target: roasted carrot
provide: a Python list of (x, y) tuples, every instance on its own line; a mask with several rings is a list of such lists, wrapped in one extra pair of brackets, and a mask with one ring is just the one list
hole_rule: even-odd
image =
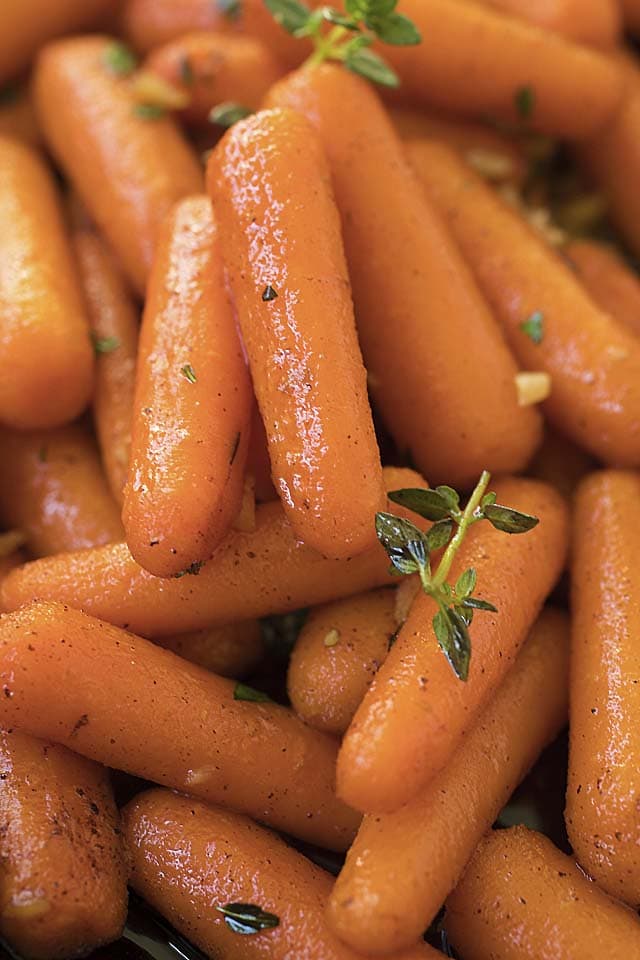
[[(259, 506), (256, 512), (256, 530), (250, 533), (233, 532), (218, 549), (214, 558), (196, 574), (168, 581), (153, 577), (136, 564), (124, 543), (31, 563), (9, 575), (2, 585), (2, 607), (11, 610), (36, 597), (62, 600), (148, 637), (201, 629), (208, 626), (295, 610), (393, 582), (388, 574), (388, 560), (378, 545), (350, 561), (331, 561), (297, 541), (278, 501)], [(425, 485), (415, 471), (386, 468), (385, 477), (388, 490)]]
[(224, 677), (238, 678), (243, 676), (258, 664), (264, 653), (260, 624), (257, 620), (249, 620), (236, 623), (213, 627), (189, 633), (176, 634), (160, 638), (157, 642), (163, 647), (172, 651), (181, 657)]
[(579, 278), (597, 304), (633, 333), (640, 337), (640, 277), (614, 248), (592, 240), (579, 240), (569, 244), (564, 248), (564, 252), (575, 268)]
[(371, 519), (385, 501), (380, 461), (367, 394), (365, 372), (358, 343), (338, 213), (331, 188), (329, 168), (319, 139), (308, 120), (291, 110), (275, 109), (259, 113), (233, 126), (213, 152), (208, 165), (207, 182), (220, 230), (224, 237), (223, 255), (249, 361), (255, 392), (266, 429), (274, 481), (294, 531), (304, 542), (330, 558), (349, 558), (371, 547), (376, 535)]
[(118, 822), (118, 815), (106, 770), (60, 746), (14, 731), (0, 730), (0, 807), (2, 871), (0, 875), (0, 934), (22, 955), (30, 960), (65, 960), (70, 957), (82, 956), (119, 936), (125, 921), (127, 900), (127, 872)]
[[(433, 632), (432, 619), (437, 607), (432, 599), (420, 591), (391, 650), (364, 698), (343, 741), (338, 763), (338, 791), (351, 806), (366, 812), (392, 812), (413, 798), (441, 771), (503, 679), (564, 565), (567, 537), (567, 508), (561, 497), (550, 487), (529, 479), (507, 479), (496, 485), (498, 500), (541, 519), (539, 525), (525, 536), (506, 537), (484, 523), (472, 528), (455, 559), (453, 579), (469, 567), (477, 571), (478, 594), (498, 608), (497, 614), (485, 613), (475, 618), (470, 630), (473, 653), (467, 683), (457, 679), (444, 657)], [(7, 587), (18, 570), (4, 582)]]
[(123, 532), (116, 504), (107, 485), (93, 440), (86, 429), (78, 424), (49, 431), (23, 432), (0, 430), (0, 519), (7, 525), (18, 527), (25, 535), (27, 547), (32, 555), (43, 556), (92, 547), (121, 540)]
[(625, 28), (630, 32), (636, 35), (640, 32), (640, 0), (619, 0), (622, 11), (623, 19)]
[(112, 247), (138, 292), (143, 296), (155, 247), (158, 228), (172, 205), (181, 198), (202, 189), (202, 175), (198, 160), (171, 119), (137, 103), (130, 88), (127, 72), (130, 66), (117, 42), (104, 35), (62, 40), (45, 47), (37, 61), (34, 80), (35, 102), (39, 121), (48, 145)]
[[(245, 817), (158, 789), (137, 796), (124, 810), (124, 833), (133, 864), (131, 886), (209, 956), (223, 956), (229, 960), (245, 960), (267, 957), (271, 960), (359, 960), (355, 954), (332, 934), (323, 916), (324, 906), (331, 887), (331, 876), (274, 835)], [(277, 919), (277, 925), (261, 929), (258, 925), (254, 936), (242, 936), (227, 925), (219, 909), (233, 903), (251, 902)], [(409, 950), (393, 956), (395, 960), (434, 960), (441, 955), (426, 945), (417, 943)]]
[(395, 618), (395, 590), (380, 589), (333, 602), (313, 609), (302, 628), (292, 652), (287, 679), (289, 698), (296, 713), (310, 725), (325, 732), (341, 735), (345, 732), (376, 673), (385, 658), (397, 626)]
[[(446, 146), (424, 140), (408, 145), (409, 155), (430, 198), (447, 219), (484, 292), (502, 322), (504, 334), (520, 363), (528, 370), (545, 372), (551, 376), (551, 392), (543, 407), (554, 425), (580, 446), (606, 462), (624, 465), (640, 465), (640, 342), (592, 301), (569, 266), (510, 208)], [(580, 317), (578, 337), (575, 317)]]
[(0, 240), (0, 322), (2, 326), (2, 349), (0, 353), (0, 422), (21, 429), (57, 426), (78, 416), (89, 401), (93, 368), (93, 360), (86, 315), (52, 178), (38, 154), (16, 140), (0, 138), (0, 221), (10, 227), (2, 232)]
[(96, 230), (87, 225), (74, 228), (72, 239), (85, 296), (97, 356), (93, 400), (93, 416), (104, 469), (113, 497), (121, 505), (130, 456), (131, 425), (138, 332), (138, 317), (136, 308), (115, 259)]
[(448, 230), (420, 193), (420, 188), (403, 155), (403, 147), (374, 91), (365, 81), (333, 64), (297, 71), (272, 89), (267, 102), (293, 107), (317, 124), (330, 163), (342, 224), (354, 295), (359, 335), (373, 397), (399, 449), (408, 450), (417, 466), (433, 481), (465, 487), (473, 482), (483, 468), (498, 472), (518, 471), (527, 462), (539, 440), (540, 422), (536, 411), (518, 408), (514, 379), (518, 369)]
[(603, 889), (637, 909), (640, 904), (640, 820), (637, 814), (640, 794), (640, 737), (637, 720), (640, 703), (640, 652), (636, 641), (640, 620), (640, 591), (636, 588), (634, 570), (640, 546), (640, 479), (632, 473), (610, 471), (593, 474), (583, 482), (576, 497), (571, 578), (573, 621), (571, 680), (570, 752), (566, 815), (568, 833), (576, 858)]
[(220, 242), (207, 196), (187, 197), (173, 208), (158, 235), (158, 249), (152, 270), (140, 336), (134, 403), (131, 463), (124, 498), (123, 517), (127, 542), (136, 561), (156, 576), (169, 577), (208, 559), (230, 528), (241, 505), (252, 399), (251, 386), (225, 287)]
[(620, 39), (622, 24), (621, 12), (618, 0), (548, 0), (544, 2), (532, 3), (528, 0), (481, 0), (486, 4), (505, 14), (521, 18), (544, 29), (563, 35), (579, 44), (606, 49), (614, 47)]
[(556, 488), (567, 500), (571, 500), (579, 483), (595, 466), (593, 459), (585, 452), (551, 427), (546, 425), (543, 442), (528, 469), (528, 474)]
[(482, 836), (489, 829), (516, 786), (566, 721), (569, 647), (569, 619), (565, 614), (549, 609), (541, 614), (516, 662), (493, 698), (439, 775), (409, 803), (392, 814), (365, 817), (331, 895), (328, 918), (333, 931), (354, 949), (364, 953), (392, 953), (416, 941), (430, 923), (455, 885)]
[(524, 957), (564, 960), (625, 960), (640, 954), (640, 924), (632, 912), (605, 894), (583, 874), (571, 858), (557, 850), (546, 837), (523, 827), (494, 831), (481, 842), (459, 886), (448, 900), (444, 922), (450, 941), (466, 960), (520, 960)]
[(0, 91), (0, 136), (14, 138), (34, 147), (39, 147), (41, 140), (41, 136), (37, 124), (31, 96), (26, 86), (22, 85), (10, 84)]
[[(211, 673), (150, 642), (58, 603), (34, 603), (0, 619), (0, 683), (8, 689), (3, 706), (3, 722), (40, 737), (51, 739), (101, 763), (247, 813), (290, 834), (331, 849), (345, 849), (352, 839), (360, 817), (336, 799), (334, 790), (336, 741), (304, 725), (290, 710), (272, 703), (255, 703), (235, 698), (236, 683)], [(64, 685), (64, 697), (51, 698), (51, 691)], [(108, 683), (86, 683), (90, 676), (108, 678)]]
[(247, 471), (254, 479), (256, 500), (261, 503), (277, 499), (277, 494), (271, 478), (271, 468), (266, 433), (257, 403), (254, 403), (252, 412), (249, 447), (247, 462)]

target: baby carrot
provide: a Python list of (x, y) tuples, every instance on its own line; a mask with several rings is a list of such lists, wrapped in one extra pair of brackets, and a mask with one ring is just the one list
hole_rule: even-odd
[(595, 468), (594, 461), (589, 455), (551, 427), (546, 425), (543, 442), (528, 469), (528, 474), (552, 486), (568, 500), (572, 500), (575, 490), (582, 479)]
[(414, 22), (426, 40), (417, 46), (384, 46), (384, 56), (400, 75), (402, 93), (419, 102), (473, 116), (489, 116), (508, 121), (524, 120), (531, 129), (566, 139), (583, 139), (596, 133), (616, 110), (623, 96), (624, 78), (619, 65), (599, 52), (577, 45), (562, 37), (467, 0), (402, 0), (402, 12)]
[(75, 424), (49, 431), (23, 432), (0, 430), (0, 460), (3, 465), (0, 475), (0, 519), (18, 528), (25, 534), (27, 547), (33, 556), (45, 556), (72, 550), (79, 550), (121, 540), (123, 531), (117, 506), (106, 483), (94, 443), (86, 428)]
[[(328, 560), (296, 539), (279, 502), (269, 502), (256, 508), (256, 529), (250, 533), (232, 532), (216, 552), (215, 557), (194, 574), (166, 581), (152, 576), (135, 563), (125, 544), (67, 554), (31, 563), (9, 575), (1, 586), (3, 609), (13, 609), (36, 597), (61, 600), (148, 637), (201, 629), (213, 625), (291, 611), (394, 582), (388, 574), (388, 558), (377, 544), (365, 553), (346, 562)], [(425, 485), (414, 471), (385, 468), (386, 489), (392, 490)]]
[[(358, 960), (358, 956), (336, 938), (324, 921), (324, 907), (331, 888), (331, 876), (288, 845), (282, 839), (241, 815), (210, 806), (157, 788), (137, 796), (124, 810), (124, 832), (132, 862), (131, 884), (136, 891), (209, 956), (223, 956), (228, 960), (249, 960), (267, 957), (271, 960)], [(222, 909), (229, 904), (250, 902), (272, 917), (270, 924), (249, 926), (246, 931), (255, 935), (243, 936), (226, 923)], [(394, 955), (394, 960), (435, 960), (442, 955), (417, 941), (411, 949)]]
[(610, 471), (591, 474), (579, 488), (575, 508), (572, 571), (573, 642), (571, 672), (570, 753), (566, 816), (568, 834), (577, 859), (603, 889), (637, 909), (640, 904), (640, 820), (637, 807), (640, 794), (640, 736), (637, 719), (640, 708), (640, 651), (636, 640), (640, 626), (640, 594), (633, 575), (640, 546), (640, 480), (635, 474)]
[(549, 609), (540, 614), (528, 640), (496, 694), (439, 775), (411, 801), (392, 814), (365, 817), (331, 895), (328, 918), (333, 931), (354, 950), (388, 954), (416, 941), (433, 919), (458, 880), (474, 849), (542, 750), (566, 723), (569, 649), (569, 620), (565, 614)]
[(551, 376), (551, 392), (543, 407), (554, 425), (576, 443), (609, 464), (640, 465), (640, 342), (592, 301), (572, 271), (543, 240), (446, 146), (424, 140), (408, 145), (409, 155), (428, 194), (445, 216), (488, 299), (501, 320), (507, 340), (524, 369), (545, 371)]
[(83, 955), (120, 935), (126, 917), (127, 879), (117, 811), (106, 770), (61, 746), (36, 739), (16, 731), (0, 730), (0, 821), (3, 830), (0, 839), (0, 934), (21, 954), (33, 960), (63, 960)]
[[(497, 607), (498, 613), (485, 613), (475, 618), (470, 630), (473, 653), (467, 683), (456, 678), (435, 639), (432, 623), (436, 603), (422, 591), (418, 594), (391, 650), (364, 698), (343, 741), (338, 762), (338, 791), (348, 804), (366, 812), (392, 812), (416, 796), (445, 765), (503, 679), (564, 565), (567, 539), (567, 508), (561, 497), (550, 487), (529, 479), (507, 479), (496, 485), (498, 500), (541, 519), (539, 525), (525, 536), (506, 537), (488, 525), (474, 526), (456, 556), (454, 579), (469, 567), (476, 570), (479, 595)], [(4, 582), (7, 587), (17, 571)]]
[(221, 676), (236, 678), (242, 677), (258, 664), (264, 654), (260, 623), (256, 620), (249, 620), (231, 624), (223, 625), (189, 633), (175, 634), (158, 639), (159, 645), (174, 652), (179, 656), (203, 667)]
[[(3, 722), (40, 737), (51, 739), (105, 765), (235, 808), (293, 835), (331, 849), (346, 849), (353, 837), (360, 817), (336, 799), (334, 790), (336, 741), (304, 725), (290, 710), (273, 703), (253, 702), (244, 694), (238, 695), (235, 682), (211, 673), (143, 639), (58, 603), (34, 603), (0, 619), (0, 682), (8, 691), (3, 702)], [(64, 686), (64, 697), (51, 698), (51, 691)], [(87, 682), (87, 677), (108, 678), (110, 682)]]
[(589, 880), (569, 856), (562, 853), (544, 836), (521, 826), (492, 832), (481, 842), (460, 884), (448, 900), (445, 923), (450, 941), (466, 960), (520, 960), (524, 957), (563, 960), (625, 960), (640, 954), (640, 924), (632, 912), (608, 896)]
[(128, 73), (132, 67), (121, 45), (107, 36), (69, 38), (49, 45), (40, 54), (35, 68), (34, 91), (38, 118), (48, 145), (80, 195), (89, 212), (106, 237), (138, 292), (143, 295), (155, 247), (158, 228), (170, 208), (178, 199), (202, 189), (202, 175), (197, 159), (171, 119), (137, 103), (129, 86)]
[(267, 97), (270, 104), (289, 106), (305, 114), (318, 127), (330, 164), (342, 223), (357, 316), (358, 330), (373, 399), (400, 449), (409, 450), (415, 464), (433, 481), (464, 487), (473, 483), (483, 468), (499, 473), (521, 470), (536, 447), (541, 430), (538, 412), (518, 407), (514, 379), (518, 371), (498, 327), (441, 218), (421, 195), (420, 186), (405, 159), (402, 145), (379, 99), (368, 83), (338, 66), (326, 64), (298, 71), (276, 85)]
[(0, 235), (0, 322), (2, 326), (2, 349), (0, 353), (0, 422), (21, 429), (57, 426), (78, 416), (90, 399), (93, 361), (86, 316), (52, 177), (37, 153), (18, 141), (0, 137), (0, 222), (11, 226)]
[(564, 252), (575, 268), (579, 278), (595, 302), (633, 333), (640, 337), (640, 278), (613, 247), (587, 239), (572, 242), (564, 248)]
[(17, 139), (30, 146), (39, 147), (41, 140), (41, 136), (37, 124), (31, 96), (26, 86), (10, 85), (0, 91), (0, 136)]
[(225, 287), (220, 242), (207, 196), (186, 197), (169, 213), (158, 235), (158, 247), (151, 274), (140, 337), (134, 401), (131, 463), (124, 495), (123, 519), (128, 546), (137, 562), (156, 576), (169, 577), (208, 559), (228, 531), (241, 505), (252, 399), (251, 386)]
[(381, 588), (312, 609), (298, 637), (290, 659), (287, 682), (289, 698), (295, 712), (314, 728), (338, 735), (345, 732), (376, 673), (386, 656), (397, 625), (395, 618), (395, 591)]
[(331, 188), (330, 173), (319, 139), (307, 119), (290, 110), (275, 109), (258, 113), (232, 127), (211, 155), (206, 178), (224, 243), (223, 255), (248, 357), (256, 396), (267, 433), (273, 478), (292, 526), (298, 537), (327, 557), (345, 559), (371, 547), (376, 535), (371, 520), (384, 501), (380, 459), (366, 390), (366, 374), (359, 349), (338, 213)]
[(255, 485), (255, 495), (256, 501), (261, 503), (277, 499), (277, 494), (271, 478), (271, 469), (266, 432), (257, 403), (254, 403), (252, 413), (249, 446), (247, 461), (247, 471), (253, 477)]
[(97, 356), (93, 400), (93, 416), (105, 472), (114, 498), (121, 505), (130, 456), (132, 411), (138, 332), (138, 318), (137, 311), (116, 261), (100, 235), (92, 226), (85, 224), (74, 228), (72, 238), (88, 311)]
[(488, 5), (505, 14), (521, 18), (539, 26), (546, 30), (563, 35), (579, 44), (605, 49), (614, 47), (620, 39), (622, 25), (621, 20), (621, 12), (618, 0), (548, 0), (542, 3), (532, 3), (528, 0), (482, 0)]

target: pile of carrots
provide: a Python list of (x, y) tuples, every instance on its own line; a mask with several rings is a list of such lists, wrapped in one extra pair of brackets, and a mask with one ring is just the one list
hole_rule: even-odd
[[(234, 960), (416, 960), (448, 955), (464, 960), (629, 960), (640, 955), (640, 525), (640, 114), (640, 1), (630, 0), (344, 0), (332, 8), (314, 0), (4, 0), (0, 68), (0, 940), (21, 960), (81, 958), (123, 936), (129, 888), (206, 956)], [(569, 723), (564, 848), (524, 821), (503, 830), (497, 820), (517, 787)], [(475, 503), (474, 484), (489, 472), (492, 492)], [(455, 666), (465, 641), (468, 673)]]

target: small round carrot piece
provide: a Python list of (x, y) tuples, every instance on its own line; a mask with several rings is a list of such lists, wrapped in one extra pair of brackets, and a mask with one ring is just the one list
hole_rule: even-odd
[(313, 609), (302, 627), (293, 650), (289, 664), (287, 682), (288, 694), (295, 712), (314, 728), (338, 735), (345, 732), (375, 675), (386, 656), (397, 625), (395, 617), (395, 590), (380, 589), (333, 602)]
[[(124, 833), (132, 861), (131, 886), (208, 956), (223, 956), (228, 960), (249, 960), (267, 957), (271, 960), (358, 960), (359, 956), (339, 941), (329, 929), (323, 915), (332, 877), (274, 834), (244, 817), (162, 790), (152, 790), (137, 796), (124, 810)], [(248, 902), (277, 918), (278, 924), (246, 937), (229, 927), (218, 908)], [(394, 955), (394, 960), (437, 960), (441, 955), (425, 944), (416, 944), (410, 949)]]
[(160, 224), (176, 200), (202, 190), (202, 174), (198, 160), (171, 118), (136, 102), (129, 81), (129, 64), (119, 43), (105, 35), (61, 40), (45, 47), (37, 60), (34, 79), (34, 92), (37, 114), (46, 141), (60, 165), (78, 191), (87, 209), (107, 239), (139, 294), (144, 295)]
[(224, 677), (238, 678), (244, 676), (261, 661), (264, 651), (260, 623), (256, 620), (248, 620), (187, 633), (174, 634), (160, 638), (157, 642), (164, 648), (172, 651), (179, 656), (212, 672)]
[(442, 770), (503, 679), (562, 570), (566, 554), (568, 527), (567, 505), (553, 488), (529, 479), (507, 479), (495, 485), (498, 501), (541, 519), (539, 524), (524, 536), (508, 536), (484, 522), (473, 527), (460, 548), (450, 575), (452, 583), (468, 567), (477, 570), (477, 594), (492, 603), (499, 612), (478, 612), (470, 629), (472, 654), (468, 681), (457, 679), (436, 640), (432, 620), (437, 608), (435, 602), (422, 592), (418, 594), (391, 650), (364, 698), (343, 741), (339, 756), (337, 776), (339, 794), (352, 806), (368, 813), (392, 812), (411, 800)]
[(622, 20), (619, 0), (546, 0), (532, 4), (529, 0), (481, 0), (486, 4), (507, 15), (521, 18), (544, 29), (564, 36), (578, 44), (605, 49), (613, 48), (621, 40)]
[(573, 534), (572, 583), (573, 638), (572, 642), (569, 780), (567, 788), (566, 824), (571, 843), (578, 861), (605, 891), (637, 908), (640, 904), (640, 819), (637, 806), (640, 795), (640, 733), (637, 720), (640, 709), (640, 654), (637, 638), (640, 627), (640, 594), (634, 572), (640, 547), (640, 480), (635, 474), (609, 471), (594, 473), (582, 483), (576, 498)]
[(151, 275), (140, 336), (134, 400), (131, 463), (124, 495), (123, 519), (128, 546), (137, 562), (157, 577), (170, 577), (208, 559), (230, 528), (241, 506), (252, 400), (251, 385), (224, 282), (221, 243), (208, 198), (202, 194), (179, 201), (167, 217), (159, 233), (158, 248)]
[(88, 403), (92, 384), (93, 358), (86, 315), (52, 177), (38, 154), (29, 147), (14, 140), (0, 137), (0, 221), (10, 227), (2, 231), (0, 244), (0, 422), (19, 429), (30, 429), (60, 425), (77, 417)]
[[(145, 636), (160, 636), (300, 609), (394, 582), (390, 577), (388, 559), (379, 545), (348, 561), (330, 561), (297, 540), (278, 501), (257, 507), (255, 530), (248, 533), (232, 532), (209, 562), (193, 574), (170, 580), (153, 577), (135, 563), (125, 544), (67, 554), (28, 564), (8, 576), (1, 586), (3, 609), (13, 609), (37, 597), (60, 600)], [(425, 485), (421, 477), (412, 470), (386, 468), (384, 473), (387, 490)]]
[(0, 821), (3, 830), (0, 839), (0, 934), (16, 951), (32, 960), (66, 960), (70, 957), (82, 956), (120, 936), (125, 920), (127, 904), (127, 873), (117, 811), (106, 770), (61, 746), (33, 738), (21, 732), (0, 730)]
[(30, 93), (26, 85), (10, 85), (0, 91), (0, 136), (19, 140), (29, 146), (38, 147), (41, 143), (41, 135), (38, 127), (32, 100)]
[[(304, 725), (289, 709), (270, 703), (237, 699), (235, 682), (211, 673), (146, 640), (58, 603), (34, 603), (0, 619), (0, 683), (9, 691), (3, 703), (3, 722), (61, 744), (103, 764), (237, 809), (293, 835), (329, 849), (343, 850), (351, 843), (360, 816), (337, 800), (334, 792), (336, 741)], [(51, 691), (64, 685), (64, 697), (51, 698)], [(99, 682), (87, 683), (89, 677), (100, 678)]]
[(448, 222), (479, 283), (500, 320), (509, 345), (525, 370), (546, 372), (551, 378), (551, 392), (543, 407), (554, 425), (580, 446), (610, 464), (640, 467), (640, 342), (591, 300), (571, 269), (518, 214), (505, 203), (446, 146), (425, 140), (408, 144), (409, 155), (426, 190)]
[(476, 846), (544, 748), (566, 723), (569, 653), (569, 618), (563, 613), (550, 609), (542, 612), (518, 658), (491, 701), (461, 743), (442, 772), (410, 802), (392, 814), (365, 817), (330, 897), (328, 919), (333, 931), (352, 948), (363, 953), (393, 953), (414, 942), (429, 925), (455, 885)]
[(560, 960), (627, 960), (640, 954), (640, 923), (632, 912), (608, 896), (589, 880), (570, 857), (562, 853), (543, 835), (520, 826), (509, 829), (493, 831), (481, 842), (458, 887), (448, 900), (444, 924), (452, 945), (467, 960), (520, 960), (524, 957)]
[(265, 110), (233, 126), (214, 150), (208, 163), (207, 182), (220, 230), (224, 238), (223, 255), (252, 374), (253, 385), (267, 434), (273, 477), (292, 527), (300, 539), (329, 558), (346, 558), (371, 547), (376, 537), (372, 519), (385, 501), (379, 455), (366, 388), (366, 375), (359, 348), (339, 219), (322, 145), (310, 122), (292, 110)]
[(595, 302), (633, 333), (640, 337), (640, 277), (614, 248), (592, 240), (585, 239), (572, 242), (565, 247), (564, 252), (575, 268), (579, 278)]

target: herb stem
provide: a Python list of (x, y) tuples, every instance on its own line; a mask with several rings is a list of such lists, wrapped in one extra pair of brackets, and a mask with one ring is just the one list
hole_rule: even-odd
[(314, 46), (314, 50), (303, 66), (310, 67), (314, 67), (319, 65), (327, 59), (344, 59), (344, 53), (339, 46), (340, 42), (348, 32), (345, 27), (337, 25), (324, 37), (319, 28), (317, 33), (313, 35), (312, 39)]
[(458, 523), (458, 528), (454, 536), (449, 543), (442, 557), (437, 570), (430, 583), (429, 593), (439, 590), (447, 579), (455, 556), (465, 537), (467, 531), (471, 524), (477, 519), (474, 515), (488, 486), (491, 477), (489, 472), (484, 470), (472, 494)]

